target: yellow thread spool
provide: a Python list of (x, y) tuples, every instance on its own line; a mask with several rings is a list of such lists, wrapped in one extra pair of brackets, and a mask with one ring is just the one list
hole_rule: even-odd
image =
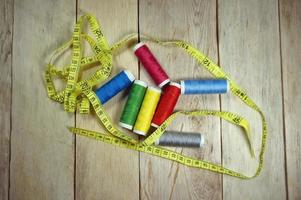
[(146, 135), (150, 127), (152, 119), (154, 114), (161, 95), (161, 90), (157, 88), (149, 86), (147, 89), (146, 93), (144, 98), (136, 121), (135, 124), (133, 132), (138, 134), (141, 135)]

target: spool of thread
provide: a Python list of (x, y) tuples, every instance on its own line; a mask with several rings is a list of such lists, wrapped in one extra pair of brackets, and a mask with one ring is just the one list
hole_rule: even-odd
[(127, 70), (123, 70), (111, 79), (106, 83), (96, 90), (96, 94), (100, 100), (102, 104), (104, 104), (114, 96), (124, 89), (128, 88), (135, 79), (134, 75), (128, 71)]
[(135, 80), (131, 87), (131, 89), (126, 103), (123, 110), (120, 120), (119, 125), (124, 128), (131, 130), (132, 130), (133, 127), (137, 118), (139, 111), (140, 108), (143, 101), (147, 86), (148, 85), (144, 82), (139, 80)]
[(134, 50), (135, 54), (144, 67), (156, 84), (160, 87), (162, 87), (167, 84), (170, 80), (168, 76), (164, 70), (155, 57), (147, 46), (143, 43), (137, 43), (139, 44), (135, 45)]
[(206, 80), (182, 80), (181, 83), (181, 93), (184, 94), (218, 94), (225, 93), (229, 91), (229, 84), (227, 80), (225, 79), (208, 79)]
[(173, 82), (170, 83), (170, 84), (166, 86), (163, 90), (163, 93), (158, 104), (156, 111), (152, 120), (152, 126), (157, 127), (161, 125), (172, 113), (175, 107), (179, 97), (181, 93), (181, 88), (180, 84)]
[(161, 90), (157, 88), (149, 86), (144, 97), (139, 113), (136, 121), (135, 124), (133, 132), (134, 132), (141, 135), (146, 135), (150, 127), (151, 121), (155, 112), (156, 108), (160, 98)]
[(166, 131), (165, 131), (163, 135), (155, 142), (155, 145), (165, 146), (178, 147), (201, 148), (199, 147), (202, 147), (204, 145), (205, 141), (204, 137), (199, 133), (184, 132)]

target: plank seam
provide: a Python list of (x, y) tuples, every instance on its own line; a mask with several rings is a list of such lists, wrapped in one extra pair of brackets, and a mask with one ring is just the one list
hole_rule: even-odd
[[(73, 145), (74, 151), (74, 155), (73, 153), (74, 158), (73, 171), (74, 175), (73, 173), (73, 190), (74, 200), (76, 200), (76, 183), (77, 185), (76, 179), (77, 181), (76, 177), (76, 173), (77, 159), (76, 161), (77, 153), (77, 147), (76, 143), (77, 145), (77, 140), (76, 140), (77, 138), (75, 134), (72, 135), (74, 135), (73, 137), (74, 147)], [(77, 22), (78, 14), (78, 0), (75, 0), (75, 19)], [(75, 110), (74, 117), (74, 126), (77, 127), (77, 122), (76, 124), (77, 118), (77, 113)]]
[(11, 148), (12, 140), (11, 142), (12, 130), (12, 104), (13, 80), (13, 51), (14, 27), (14, 9), (15, 11), (14, 4), (14, 0), (12, 0), (12, 19), (11, 36), (11, 67), (10, 65), (11, 71), (11, 75), (10, 73), (11, 78), (11, 82), (10, 87), (11, 85), (10, 92), (10, 123), (9, 140), (9, 157), (8, 174), (8, 186), (7, 190), (8, 194), (7, 196), (8, 200), (10, 200), (10, 190), (11, 180), (10, 182), (11, 174), (11, 154), (12, 150)]
[[(138, 38), (138, 42), (140, 42), (140, 2), (141, 1), (137, 0), (137, 24)], [(139, 178), (139, 189), (138, 187), (139, 193), (139, 200), (141, 200), (141, 167), (140, 162), (141, 156), (141, 152), (138, 152), (138, 160), (139, 170), (138, 174)], [(140, 81), (140, 63), (138, 60), (138, 78)], [(140, 138), (140, 136), (137, 137)]]
[[(220, 57), (219, 40), (219, 27), (218, 29), (219, 24), (218, 17), (218, 0), (216, 0), (216, 31), (217, 49), (217, 63), (219, 67), (220, 65)], [(223, 135), (222, 124), (222, 120), (220, 117), (220, 138), (221, 156), (220, 158), (221, 166), (223, 166)], [(218, 175), (221, 176), (221, 194), (222, 200), (224, 199), (223, 190), (224, 183), (223, 182), (223, 175)], [(219, 95), (219, 108), (221, 112), (222, 110), (222, 99), (220, 93)]]
[(285, 177), (286, 195), (286, 199), (289, 199), (288, 186), (287, 166), (287, 162), (286, 147), (286, 134), (285, 111), (284, 95), (284, 91), (283, 70), (283, 59), (282, 50), (281, 25), (281, 21), (280, 0), (278, 0), (278, 27), (279, 41), (280, 59), (281, 80), (281, 86), (282, 104), (282, 111), (283, 129), (283, 133), (284, 155), (284, 161)]

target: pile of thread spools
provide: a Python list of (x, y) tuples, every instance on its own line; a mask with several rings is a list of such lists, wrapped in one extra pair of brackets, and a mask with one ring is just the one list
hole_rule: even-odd
[[(138, 43), (134, 48), (135, 54), (146, 70), (158, 87), (149, 86), (144, 82), (140, 80), (136, 80), (133, 74), (126, 70), (124, 70), (119, 73), (102, 86), (96, 90), (96, 94), (99, 98), (102, 104), (104, 104), (115, 95), (125, 89), (131, 87), (129, 93), (127, 100), (120, 118), (119, 125), (126, 129), (131, 130), (135, 133), (146, 137), (151, 127), (155, 128), (159, 126), (172, 114), (180, 96), (180, 95), (199, 94), (217, 94), (226, 93), (229, 89), (228, 81), (223, 79), (186, 80), (182, 80), (178, 83), (170, 81), (169, 77), (145, 43)], [(193, 133), (166, 131), (155, 144), (164, 146), (195, 147), (201, 147), (204, 143), (204, 137), (199, 133)]]

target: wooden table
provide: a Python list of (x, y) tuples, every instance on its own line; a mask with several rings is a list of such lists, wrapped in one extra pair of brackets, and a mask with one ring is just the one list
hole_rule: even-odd
[[(297, 0), (209, 0), (180, 0), (176, 1), (142, 0), (119, 1), (67, 0), (0, 0), (0, 92), (0, 199), (78, 199), (258, 199), (301, 199), (301, 133), (299, 128), (301, 109), (301, 92), (300, 88), (301, 66), (301, 1)], [(52, 50), (71, 37), (72, 28), (77, 17), (86, 12), (94, 14), (101, 23), (106, 37), (111, 44), (126, 34), (133, 32), (150, 35), (166, 39), (182, 39), (188, 41), (221, 65), (239, 85), (240, 84), (263, 110), (267, 117), (269, 130), (264, 169), (259, 177), (251, 180), (243, 180), (183, 166), (177, 163), (133, 151), (112, 146), (86, 138), (70, 134), (65, 127), (74, 126), (97, 130), (102, 130), (101, 126), (93, 115), (85, 116), (64, 113), (62, 106), (55, 103), (47, 98), (42, 76), (47, 59)], [(214, 162), (250, 175), (254, 173), (258, 161), (250, 157), (246, 140), (239, 128), (217, 118), (209, 117), (181, 117), (168, 129), (188, 131), (199, 131), (206, 136), (206, 146), (200, 150), (174, 148), (177, 152)], [(176, 109), (206, 109), (225, 110), (239, 113), (250, 120), (258, 157), (261, 128), (259, 115), (245, 106), (232, 94), (224, 95), (182, 96)], [(196, 63), (179, 49), (162, 47), (150, 44), (157, 57), (173, 79), (211, 77), (208, 72), (198, 67)], [(123, 68), (130, 69), (138, 78), (152, 83), (129, 48), (117, 55), (114, 60), (114, 73)], [(117, 123), (126, 96), (123, 92), (104, 106)]]

